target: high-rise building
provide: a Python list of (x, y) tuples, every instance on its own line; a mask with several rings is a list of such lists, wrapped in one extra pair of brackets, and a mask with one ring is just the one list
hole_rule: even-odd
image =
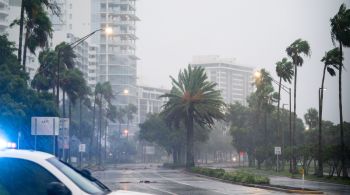
[(98, 46), (94, 45), (90, 45), (89, 47), (88, 70), (88, 76), (87, 83), (88, 81), (88, 85), (94, 92), (94, 89), (97, 83), (98, 74), (97, 70), (98, 60)]
[[(92, 37), (93, 43), (99, 46), (98, 75), (98, 82), (109, 82), (116, 97), (111, 103), (117, 106), (123, 107), (129, 104), (133, 104), (137, 106), (137, 92), (138, 90), (136, 82), (137, 76), (137, 61), (138, 59), (135, 54), (136, 47), (135, 42), (137, 38), (135, 34), (136, 27), (135, 24), (139, 19), (135, 13), (136, 9), (135, 4), (135, 0), (91, 0), (91, 30), (111, 28), (113, 33), (108, 34), (103, 31), (98, 32), (97, 35)], [(129, 127), (130, 135), (138, 129), (137, 124), (135, 119)], [(122, 93), (126, 88), (129, 92), (128, 95), (123, 95)]]
[(9, 0), (0, 0), (0, 35), (7, 33), (6, 32), (7, 27), (8, 29), (9, 23), (8, 19), (9, 11)]
[(169, 93), (169, 90), (156, 88), (152, 87), (139, 86), (138, 91), (138, 118), (138, 123), (142, 123), (147, 119), (147, 115), (150, 114), (156, 113), (160, 113), (162, 109), (162, 106), (166, 103), (168, 98), (160, 98), (160, 96), (166, 94), (164, 93)]
[(246, 98), (253, 92), (252, 79), (254, 68), (237, 64), (236, 59), (232, 58), (221, 58), (215, 55), (211, 55), (207, 56), (194, 56), (192, 61), (191, 66), (199, 66), (204, 68), (209, 80), (217, 83), (217, 87), (220, 91), (225, 103), (231, 104), (236, 102), (240, 102), (241, 104), (246, 105), (247, 103)]
[(93, 0), (91, 5), (92, 15), (91, 30), (98, 29), (112, 28), (112, 34), (107, 34), (102, 31), (97, 34), (100, 34), (92, 38), (99, 46), (99, 79), (98, 77), (99, 82), (104, 82), (109, 81), (112, 86), (113, 91), (116, 93), (125, 89), (129, 90), (128, 96), (118, 95), (114, 103), (115, 105), (125, 105), (131, 103), (136, 105), (137, 99), (136, 73), (137, 65), (137, 58), (135, 54), (135, 41), (137, 38), (135, 34), (135, 22), (139, 20), (135, 13), (135, 0)]

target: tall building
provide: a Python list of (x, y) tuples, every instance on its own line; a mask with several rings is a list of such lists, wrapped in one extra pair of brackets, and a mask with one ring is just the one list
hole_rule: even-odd
[(192, 61), (191, 66), (199, 66), (204, 68), (209, 80), (217, 83), (217, 87), (220, 91), (225, 103), (231, 104), (237, 102), (247, 105), (246, 98), (253, 92), (252, 79), (254, 68), (237, 64), (236, 59), (232, 58), (221, 58), (215, 55), (211, 55), (209, 56), (194, 56)]
[(94, 92), (94, 89), (97, 83), (98, 74), (97, 70), (98, 60), (98, 46), (94, 45), (90, 45), (89, 48), (88, 68), (88, 76), (87, 83), (88, 81), (88, 85)]
[[(136, 27), (135, 24), (139, 19), (135, 13), (136, 9), (135, 4), (135, 0), (91, 0), (91, 30), (111, 28), (113, 33), (108, 34), (103, 31), (97, 32), (98, 35), (91, 37), (94, 44), (98, 45), (99, 49), (98, 72), (98, 82), (109, 82), (116, 97), (113, 101), (112, 104), (123, 107), (129, 104), (137, 105), (137, 90), (138, 90), (136, 82), (137, 76), (137, 61), (138, 59), (135, 54), (136, 47), (135, 42), (137, 38), (135, 34)], [(138, 128), (136, 121), (135, 119), (129, 127), (130, 134), (133, 134)], [(128, 95), (123, 95), (122, 93), (126, 89), (129, 91)]]
[(0, 0), (0, 35), (5, 34), (9, 24), (8, 18), (9, 12), (9, 0)]
[(104, 82), (108, 81), (111, 83), (113, 91), (117, 93), (125, 89), (129, 89), (129, 96), (118, 95), (114, 103), (115, 105), (124, 105), (131, 103), (136, 105), (137, 101), (136, 71), (137, 67), (137, 58), (135, 54), (135, 41), (137, 38), (135, 34), (135, 22), (139, 20), (135, 13), (135, 0), (93, 0), (91, 4), (92, 14), (91, 30), (99, 29), (112, 28), (112, 34), (108, 35), (102, 31), (92, 39), (99, 45), (99, 82)]
[(147, 115), (149, 114), (156, 113), (160, 113), (162, 109), (162, 106), (167, 102), (167, 98), (160, 98), (160, 96), (164, 94), (169, 92), (169, 90), (156, 88), (152, 87), (139, 86), (138, 91), (138, 119), (138, 123), (142, 123), (147, 119)]

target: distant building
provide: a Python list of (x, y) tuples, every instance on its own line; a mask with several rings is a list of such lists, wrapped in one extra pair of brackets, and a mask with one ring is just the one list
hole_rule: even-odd
[(162, 109), (162, 106), (167, 102), (167, 98), (160, 98), (159, 96), (169, 92), (169, 90), (156, 88), (152, 87), (139, 86), (138, 91), (138, 123), (142, 123), (147, 119), (147, 115), (153, 113), (160, 113)]
[(9, 11), (9, 0), (0, 0), (0, 35), (5, 34), (6, 32), (7, 27), (8, 29), (9, 24), (10, 24), (8, 19)]
[(208, 56), (194, 56), (190, 66), (199, 66), (204, 68), (209, 80), (217, 83), (217, 87), (220, 91), (225, 103), (231, 104), (237, 102), (247, 105), (246, 98), (253, 92), (252, 79), (254, 68), (237, 64), (236, 59), (232, 58), (221, 58), (215, 55)]
[(98, 46), (94, 45), (90, 45), (89, 48), (88, 68), (88, 80), (87, 78), (88, 85), (93, 91), (97, 83), (98, 75)]

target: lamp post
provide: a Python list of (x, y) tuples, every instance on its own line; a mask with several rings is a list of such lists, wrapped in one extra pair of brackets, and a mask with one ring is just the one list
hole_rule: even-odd
[(323, 92), (327, 89), (322, 87), (318, 89), (319, 105), (319, 122), (318, 120), (319, 126), (318, 143), (318, 176), (323, 176), (323, 159), (322, 142), (322, 120), (323, 102)]
[[(291, 154), (290, 163), (290, 172), (292, 172), (292, 165), (294, 154), (293, 146), (294, 144), (294, 132), (292, 132), (292, 126), (291, 119), (292, 121), (291, 115), (292, 117), (291, 108), (291, 88), (286, 86), (281, 83), (280, 83), (274, 79), (270, 76), (268, 76), (277, 86), (281, 85), (281, 89), (287, 93), (288, 93), (289, 97), (289, 113), (290, 111), (289, 118), (289, 123), (290, 141), (290, 145), (292, 156)], [(262, 75), (260, 71), (256, 71), (254, 74), (255, 77), (257, 78), (261, 78)], [(282, 148), (282, 156), (283, 154), (283, 146)], [(283, 141), (282, 139), (282, 143), (283, 145)], [(279, 123), (281, 122), (279, 121), (278, 121)]]
[[(70, 49), (74, 49), (77, 46), (83, 42), (91, 36), (97, 32), (104, 30), (106, 34), (107, 35), (112, 33), (112, 29), (107, 27), (108, 28), (103, 29), (103, 28), (96, 30), (81, 38), (72, 43), (71, 42), (68, 46), (72, 48)], [(56, 99), (57, 109), (59, 109), (59, 98), (60, 78), (60, 70), (61, 56), (62, 48), (59, 48), (58, 53), (57, 73), (57, 80)]]

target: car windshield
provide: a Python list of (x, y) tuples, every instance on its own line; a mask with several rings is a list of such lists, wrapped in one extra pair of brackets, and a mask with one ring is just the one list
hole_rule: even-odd
[(53, 165), (58, 169), (70, 179), (81, 189), (86, 192), (90, 194), (105, 194), (105, 192), (93, 182), (84, 177), (79, 173), (75, 171), (75, 170), (61, 162), (56, 158), (53, 157), (47, 160), (49, 162)]

